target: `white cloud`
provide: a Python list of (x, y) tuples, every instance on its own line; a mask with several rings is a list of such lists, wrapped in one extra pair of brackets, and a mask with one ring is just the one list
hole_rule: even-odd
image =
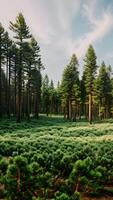
[(0, 18), (6, 28), (9, 26), (9, 21), (15, 21), (15, 17), (16, 17), (18, 12), (22, 11), (25, 17), (27, 24), (29, 25), (32, 32), (35, 36), (39, 42), (41, 47), (41, 52), (43, 60), (44, 66), (45, 64), (46, 70), (45, 70), (49, 75), (49, 76), (55, 80), (55, 83), (61, 76), (62, 72), (62, 68), (65, 67), (67, 61), (69, 57), (70, 48), (70, 40), (71, 36), (70, 36), (72, 31), (71, 24), (73, 19), (77, 14), (78, 13), (80, 8), (81, 0), (74, 0), (76, 1), (70, 0), (16, 0), (12, 0), (10, 5), (8, 0), (1, 0), (0, 14)]
[(95, 0), (94, 0), (92, 4), (90, 0), (90, 4), (85, 4), (83, 5), (84, 13), (88, 20), (89, 24), (91, 28), (91, 31), (88, 32), (77, 41), (76, 45), (73, 45), (73, 51), (75, 51), (78, 57), (79, 58), (84, 56), (89, 45), (89, 44), (93, 44), (97, 41), (99, 41), (103, 39), (113, 28), (113, 12), (112, 14), (109, 8), (104, 11), (101, 13), (101, 17), (98, 19), (96, 18), (95, 13), (97, 1)]
[[(45, 65), (46, 63), (46, 68), (45, 72), (49, 71), (49, 76), (55, 80), (55, 82), (59, 79), (61, 78), (62, 71), (63, 69), (66, 65), (68, 61), (70, 54), (70, 44), (71, 44), (70, 40), (72, 31), (72, 26), (71, 28), (73, 18), (77, 16), (77, 12), (78, 13), (80, 8), (81, 0), (75, 0), (77, 1), (69, 0), (56, 0), (52, 0), (51, 5), (52, 10), (50, 13), (50, 8), (49, 6), (50, 0), (46, 0), (47, 3), (44, 10), (43, 6), (44, 2), (45, 1), (41, 0), (40, 0), (41, 10), (43, 14), (43, 20), (45, 21), (46, 28), (48, 25), (48, 39), (49, 37), (48, 44), (46, 41), (46, 36), (45, 39), (40, 43), (43, 47), (43, 58)], [(40, 38), (42, 38), (42, 34), (39, 34)], [(41, 31), (45, 33), (43, 34), (46, 35), (47, 34), (43, 31)], [(45, 28), (45, 27), (41, 27), (43, 28), (42, 30)]]
[[(41, 52), (44, 64), (46, 65), (46, 71), (49, 75), (52, 78), (56, 81), (61, 78), (62, 71), (65, 66), (68, 62), (72, 53), (76, 53), (79, 58), (83, 57), (90, 43), (94, 44), (97, 41), (101, 40), (112, 30), (113, 26), (113, 13), (106, 7), (106, 11), (101, 9), (98, 15), (96, 15), (96, 11), (98, 6), (98, 0), (48, 0), (0, 0), (1, 5), (0, 8), (0, 20), (6, 28), (9, 26), (9, 21), (14, 21), (16, 16), (18, 12), (22, 11), (25, 17), (27, 23), (30, 27), (31, 30), (40, 43), (41, 48)], [(82, 35), (77, 40), (76, 35), (73, 39), (72, 34), (79, 24), (79, 19), (83, 13), (84, 20), (86, 20), (89, 26), (89, 30), (86, 34), (82, 30)], [(79, 16), (78, 20), (74, 20)], [(72, 28), (72, 23), (74, 24)], [(72, 22), (75, 21), (75, 24)]]
[(96, 5), (97, 7), (97, 0), (92, 0), (94, 1), (87, 0), (87, 4), (86, 1), (83, 5), (83, 14), (86, 18), (87, 16), (88, 21), (90, 25), (97, 25), (98, 21), (96, 18), (95, 14), (94, 16)]

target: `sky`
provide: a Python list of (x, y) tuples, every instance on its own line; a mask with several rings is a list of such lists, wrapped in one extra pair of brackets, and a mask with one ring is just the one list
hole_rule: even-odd
[(50, 79), (54, 79), (53, 80), (56, 86), (58, 80), (61, 80), (62, 74), (64, 69), (69, 62), (73, 53), (76, 53), (79, 63), (79, 67), (80, 75), (82, 75), (83, 67), (83, 59), (86, 53), (89, 44), (93, 44), (97, 57), (97, 64), (100, 65), (103, 59), (107, 65), (111, 64), (113, 67), (113, 0), (0, 0), (0, 21), (7, 31), (9, 27), (9, 21), (14, 22), (16, 17), (19, 12), (22, 12), (25, 18), (26, 22), (29, 27), (31, 32), (39, 43), (41, 49), (42, 61), (46, 69), (43, 71), (43, 75), (47, 73)]

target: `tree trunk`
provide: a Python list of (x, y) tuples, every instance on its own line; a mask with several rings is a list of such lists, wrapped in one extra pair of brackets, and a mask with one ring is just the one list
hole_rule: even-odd
[(26, 104), (27, 104), (26, 100), (26, 96), (24, 95), (26, 95), (25, 90), (25, 83), (23, 79), (22, 80), (22, 93), (21, 106), (21, 117), (23, 117), (24, 119), (26, 112)]
[(35, 102), (35, 118), (38, 119), (39, 115), (39, 97), (38, 90), (36, 95)]
[(102, 116), (101, 109), (101, 103), (99, 103), (99, 119), (102, 120)]
[(8, 117), (8, 78), (9, 64), (9, 59), (7, 54), (7, 56), (6, 69), (6, 113)]
[(92, 124), (92, 94), (90, 92), (89, 97), (89, 123)]
[(64, 118), (66, 121), (66, 108), (64, 106)]
[(30, 92), (31, 94), (30, 90), (31, 84), (30, 85), (31, 81), (31, 64), (29, 65), (28, 78), (28, 86), (27, 99), (27, 115), (28, 121), (30, 118)]
[(30, 117), (30, 84), (28, 82), (28, 86), (27, 97), (27, 118), (29, 121)]
[(79, 188), (80, 181), (78, 176), (78, 178), (76, 186), (75, 192), (78, 192)]
[(69, 101), (67, 101), (66, 106), (66, 119), (69, 120)]
[(80, 121), (81, 118), (81, 105), (79, 103), (78, 108), (78, 117)]
[(22, 105), (22, 41), (23, 43), (22, 38), (21, 36), (20, 41), (20, 46), (19, 59), (18, 74), (18, 86), (17, 101), (17, 123), (20, 123), (21, 121), (21, 111), (22, 107), (21, 109)]
[(10, 95), (11, 97), (10, 90), (10, 86), (11, 72), (11, 57), (9, 57), (9, 73), (8, 86), (8, 107), (7, 114), (9, 118), (10, 116), (10, 105), (11, 107), (10, 102)]
[(71, 100), (69, 98), (69, 120), (73, 119), (72, 118), (72, 111)]
[(76, 109), (76, 105), (75, 103), (74, 110), (74, 114), (73, 121), (76, 121), (76, 111), (77, 113)]
[(17, 102), (17, 123), (20, 123), (21, 121), (21, 106), (22, 92), (22, 68), (21, 64), (22, 66), (21, 56), (20, 54), (20, 63), (18, 71), (18, 87)]
[(15, 59), (15, 64), (14, 77), (14, 116), (16, 116), (16, 103), (17, 89), (17, 77), (16, 79), (17, 73), (17, 68), (16, 57)]

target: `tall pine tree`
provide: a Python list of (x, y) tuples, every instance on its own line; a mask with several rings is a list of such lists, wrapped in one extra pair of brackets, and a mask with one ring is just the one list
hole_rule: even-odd
[(96, 60), (96, 55), (92, 45), (90, 45), (87, 51), (84, 61), (85, 62), (84, 67), (85, 84), (86, 90), (88, 96), (89, 112), (89, 122), (91, 125), (92, 121), (92, 114), (93, 100), (92, 102), (93, 91), (94, 87), (93, 86), (96, 74), (97, 67)]
[(112, 90), (110, 77), (109, 72), (104, 62), (103, 61), (100, 67), (98, 76), (96, 80), (95, 81), (95, 96), (97, 103), (98, 101), (99, 107), (99, 116), (100, 118), (104, 118), (109, 116), (110, 117), (111, 100), (111, 90)]
[(23, 13), (19, 13), (16, 19), (16, 22), (14, 23), (10, 22), (10, 28), (15, 34), (14, 38), (16, 39), (16, 44), (18, 45), (19, 51), (19, 61), (17, 73), (17, 79), (18, 77), (17, 86), (17, 90), (18, 88), (17, 93), (17, 122), (20, 122), (21, 121), (21, 117), (22, 101), (22, 78), (23, 68), (24, 52), (24, 42), (32, 36), (30, 35), (28, 26), (27, 26), (24, 18), (22, 14)]
[(62, 79), (61, 88), (62, 97), (63, 105), (65, 105), (64, 110), (64, 114), (68, 115), (67, 116), (67, 119), (72, 119), (72, 100), (74, 99), (76, 102), (77, 92), (78, 89), (77, 89), (79, 81), (78, 65), (78, 61), (76, 56), (77, 55), (73, 54), (70, 62), (64, 70)]

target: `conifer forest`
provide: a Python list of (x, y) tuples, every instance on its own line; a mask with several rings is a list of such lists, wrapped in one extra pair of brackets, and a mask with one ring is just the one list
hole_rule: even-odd
[(31, 31), (30, 27), (27, 24), (24, 15), (20, 12), (14, 21), (9, 21), (9, 31), (5, 30), (4, 25), (0, 22), (0, 200), (94, 200), (98, 199), (103, 200), (113, 200), (113, 70), (111, 65), (107, 65), (104, 61), (98, 65), (96, 52), (92, 44), (90, 44), (84, 57), (82, 66), (83, 72), (81, 76), (80, 72), (80, 65), (75, 51), (71, 56), (69, 61), (62, 72), (62, 79), (58, 81), (57, 85), (50, 79), (48, 74), (42, 75), (46, 67), (43, 62), (41, 54), (41, 46)]

